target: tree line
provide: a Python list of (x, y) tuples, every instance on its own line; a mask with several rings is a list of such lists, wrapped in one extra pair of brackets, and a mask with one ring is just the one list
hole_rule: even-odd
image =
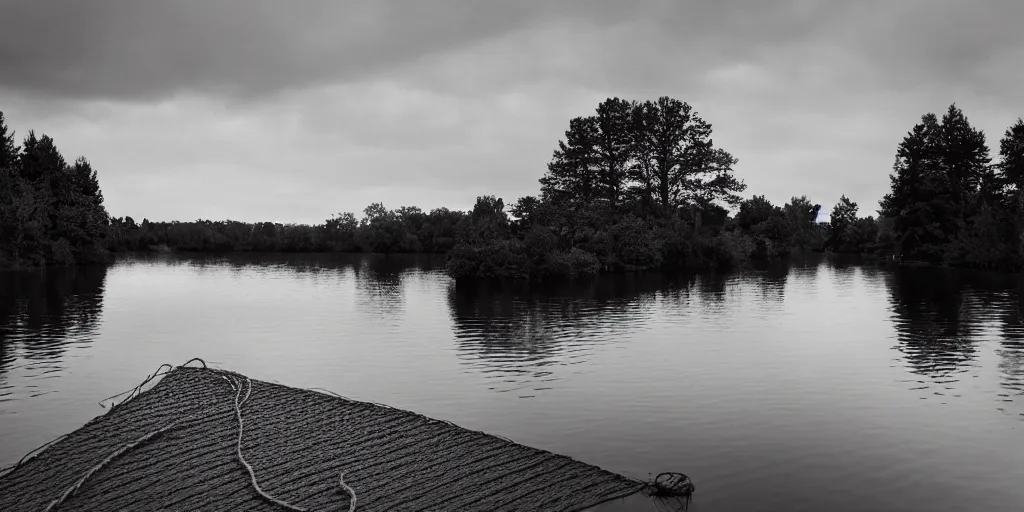
[(391, 211), (381, 203), (374, 203), (364, 208), (362, 220), (350, 212), (338, 214), (317, 225), (280, 223), (200, 220), (189, 222), (151, 222), (147, 219), (137, 223), (132, 217), (111, 218), (106, 246), (113, 251), (173, 250), (191, 252), (287, 252), (294, 253), (317, 252), (426, 253), (444, 254), (454, 247), (465, 225), (466, 212), (439, 208), (426, 212), (415, 206), (405, 206)]
[(739, 160), (712, 141), (712, 127), (687, 103), (668, 97), (642, 102), (611, 98), (600, 103), (592, 115), (571, 119), (539, 182), (539, 194), (520, 198), (508, 206), (498, 196), (480, 196), (469, 212), (437, 208), (428, 212), (412, 205), (390, 210), (379, 202), (366, 207), (361, 218), (350, 212), (337, 214), (317, 225), (229, 221), (159, 222), (107, 216), (95, 171), (83, 157), (68, 165), (48, 137), (29, 132), (20, 147), (0, 117), (0, 263), (6, 267), (102, 261), (112, 252), (154, 250), (201, 251), (447, 253), (447, 271), (454, 277), (505, 278), (575, 277), (601, 272), (658, 269), (725, 269), (748, 261), (777, 259), (794, 252), (825, 251), (886, 256), (903, 262), (1016, 271), (1024, 269), (1024, 121), (1018, 119), (1000, 141), (998, 161), (994, 163), (982, 132), (972, 127), (960, 109), (952, 104), (942, 118), (926, 113), (898, 146), (889, 192), (881, 201), (876, 216), (861, 217), (858, 204), (844, 195), (835, 204), (827, 222), (817, 222), (821, 206), (801, 195), (778, 207), (762, 196), (740, 197), (747, 187), (733, 172)]
[(858, 204), (843, 194), (831, 211), (828, 222), (816, 222), (821, 207), (800, 195), (780, 207), (760, 195), (744, 200), (737, 195), (747, 187), (732, 173), (738, 159), (712, 143), (712, 127), (683, 102), (663, 96), (656, 101), (637, 102), (611, 98), (599, 104), (594, 115), (572, 119), (540, 182), (540, 195), (521, 198), (509, 208), (516, 220), (507, 222), (494, 198), (481, 198), (469, 218), (485, 228), (469, 231), (476, 236), (459, 241), (449, 254), (448, 269), (453, 276), (520, 277), (591, 274), (604, 270), (685, 269), (726, 268), (751, 260), (780, 258), (794, 251), (825, 251), (886, 256), (905, 264), (924, 264), (1012, 271), (1024, 270), (1024, 120), (1007, 129), (1000, 143), (999, 162), (992, 162), (983, 132), (973, 127), (954, 103), (941, 119), (927, 113), (898, 146), (889, 193), (881, 200), (877, 216), (860, 217)]

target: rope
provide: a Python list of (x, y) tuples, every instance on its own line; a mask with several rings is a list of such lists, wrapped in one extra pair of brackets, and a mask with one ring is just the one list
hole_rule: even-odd
[[(186, 460), (185, 451), (200, 450), (186, 441), (208, 434), (229, 442), (235, 438), (235, 454), (218, 452), (216, 482), (194, 478), (187, 485), (194, 487), (190, 493), (175, 494), (175, 504), (188, 500), (193, 506), (229, 505), (258, 499), (279, 509), (303, 512), (308, 510), (288, 501), (302, 492), (304, 482), (323, 474), (323, 469), (363, 467), (355, 479), (339, 470), (337, 484), (330, 481), (300, 502), (318, 502), (330, 494), (348, 495), (348, 512), (356, 511), (357, 495), (345, 476), (358, 487), (361, 508), (429, 508), (446, 503), (454, 486), (463, 505), (506, 505), (521, 501), (575, 512), (594, 506), (599, 499), (608, 501), (641, 492), (652, 497), (687, 498), (693, 492), (692, 483), (682, 474), (664, 473), (647, 481), (606, 473), (599, 468), (404, 410), (359, 407), (368, 403), (348, 399), (317, 414), (289, 403), (289, 410), (309, 412), (306, 421), (290, 432), (270, 432), (272, 444), (300, 442), (286, 455), (262, 454), (266, 447), (259, 445), (260, 459), (273, 461), (270, 465), (259, 464), (263, 483), (272, 482), (283, 493), (276, 497), (260, 486), (255, 467), (247, 461), (242, 444), (245, 436), (245, 410), (260, 417), (250, 417), (250, 440), (265, 420), (277, 423), (292, 412), (263, 416), (283, 400), (290, 402), (302, 390), (282, 390), (237, 373), (209, 367), (184, 369), (162, 365), (141, 386), (110, 399), (119, 401), (115, 407), (141, 396), (143, 398), (104, 423), (148, 416), (154, 404), (176, 399), (181, 419), (169, 424), (155, 418), (137, 424), (148, 424), (157, 429), (132, 441), (123, 429), (110, 430), (95, 424), (90, 435), (129, 441), (111, 454), (96, 453), (97, 441), (83, 463), (54, 486), (57, 466), (37, 476), (21, 472), (19, 480), (33, 479), (35, 491), (23, 486), (23, 496), (0, 496), (0, 510), (36, 494), (37, 508), (52, 512), (69, 501), (106, 498), (96, 494), (148, 463), (138, 458), (141, 451), (160, 451), (159, 471), (172, 471)], [(163, 450), (155, 445), (136, 453), (136, 457), (121, 457), (170, 430), (187, 426), (188, 432), (171, 436)], [(222, 482), (236, 481), (237, 490), (212, 504), (201, 486), (217, 488)], [(338, 452), (333, 461), (310, 466), (305, 455), (314, 451)], [(116, 498), (129, 507), (141, 499), (127, 491)], [(150, 383), (160, 375), (172, 373), (171, 380), (152, 388)], [(323, 427), (344, 420), (346, 428), (337, 432)], [(423, 475), (433, 473), (436, 480), (423, 489)], [(211, 397), (201, 401), (180, 390), (196, 388), (196, 396)], [(250, 477), (245, 485), (236, 464), (240, 464)], [(225, 403), (227, 391), (219, 381), (223, 378), (233, 396)], [(260, 397), (253, 404), (254, 386), (260, 385)], [(296, 432), (307, 432), (298, 439), (292, 439)], [(568, 473), (562, 473), (567, 465), (575, 464)]]
[[(299, 512), (306, 512), (307, 509), (302, 508), (272, 496), (265, 492), (259, 485), (256, 478), (254, 469), (245, 459), (242, 452), (243, 422), (241, 408), (250, 397), (252, 389), (251, 379), (245, 377), (247, 386), (244, 398), (242, 398), (242, 384), (232, 375), (225, 372), (222, 376), (228, 381), (235, 393), (234, 401), (236, 416), (238, 423), (238, 435), (236, 445), (237, 458), (249, 473), (251, 484), (258, 494), (266, 500), (288, 510)], [(349, 512), (354, 512), (356, 505), (356, 492), (344, 482), (344, 472), (340, 472), (339, 477), (339, 484), (350, 496)]]
[[(147, 377), (142, 383), (127, 391), (112, 396), (102, 400), (98, 404), (105, 409), (106, 407), (103, 403), (124, 395), (129, 394), (124, 400), (112, 405), (109, 412), (137, 396), (143, 387), (155, 378), (166, 374), (174, 368), (168, 364), (162, 364), (155, 372)], [(15, 463), (0, 469), (0, 477), (12, 472), (21, 466), (35, 455), (53, 444), (66, 438), (70, 434), (64, 434), (32, 450)], [(193, 358), (178, 367), (185, 367), (193, 362), (197, 362), (201, 363), (204, 369), (208, 369), (206, 362), (200, 358)]]
[[(154, 379), (159, 376), (165, 375), (175, 368), (171, 365), (166, 363), (161, 365), (154, 373), (150, 375), (141, 383), (132, 389), (112, 396), (104, 399), (98, 402), (100, 406), (105, 408), (104, 402), (120, 397), (128, 393), (128, 396), (119, 402), (111, 406), (110, 411), (127, 402), (140, 394), (143, 387)], [(178, 367), (186, 367), (193, 362), (197, 362), (201, 363), (204, 369), (208, 369), (206, 362), (200, 358), (193, 358)]]
[(695, 490), (695, 486), (687, 475), (681, 473), (669, 472), (663, 472), (647, 483), (645, 487), (645, 495), (656, 497), (689, 497)]
[(626, 498), (640, 493), (649, 498), (654, 498), (656, 508), (680, 512), (687, 510), (695, 487), (688, 476), (682, 473), (666, 472), (661, 473), (645, 482), (631, 478), (628, 479), (637, 483), (637, 487), (609, 497), (591, 506), (592, 508), (602, 504)]
[(177, 420), (160, 429), (149, 433), (122, 447), (108, 456), (90, 469), (77, 481), (71, 486), (57, 499), (51, 502), (44, 511), (50, 512), (58, 507), (83, 485), (86, 480), (109, 463), (129, 450), (136, 447), (157, 436), (170, 430), (181, 426), (183, 420)]
[[(201, 358), (193, 358), (177, 368), (184, 367), (193, 362), (199, 361), (205, 369), (209, 369), (220, 374), (229, 384), (235, 393), (234, 400), (235, 415), (238, 422), (238, 434), (236, 442), (236, 457), (248, 472), (252, 486), (262, 498), (285, 509), (300, 512), (307, 512), (307, 510), (272, 496), (265, 492), (258, 484), (253, 467), (246, 461), (242, 453), (243, 423), (241, 409), (251, 396), (252, 390), (252, 382), (248, 377), (240, 376), (245, 378), (246, 392), (242, 397), (242, 384), (232, 372), (216, 369), (210, 369)], [(184, 419), (177, 420), (161, 428), (146, 434), (115, 451), (91, 468), (59, 497), (48, 505), (44, 512), (52, 512), (78, 491), (87, 480), (97, 472), (128, 451), (166, 432), (179, 427), (196, 417), (189, 417)], [(99, 406), (104, 407), (103, 403), (128, 394), (126, 398), (112, 405), (108, 413), (141, 394), (141, 389), (158, 376), (165, 375), (176, 368), (164, 363), (135, 388), (112, 396), (100, 401)], [(68, 436), (64, 435), (45, 444), (32, 451), (15, 464), (0, 471), (0, 477), (19, 467), (34, 454)], [(354, 512), (356, 508), (356, 492), (344, 482), (344, 471), (339, 476), (339, 484), (350, 496), (348, 512)]]
[(260, 487), (257, 481), (254, 470), (250, 464), (246, 461), (242, 453), (243, 420), (241, 413), (241, 408), (248, 399), (252, 391), (251, 381), (247, 380), (248, 385), (245, 397), (240, 401), (242, 386), (234, 377), (225, 375), (224, 378), (229, 381), (235, 393), (234, 401), (236, 416), (238, 423), (238, 435), (236, 445), (236, 453), (238, 459), (248, 472), (252, 486), (262, 498), (270, 502), (278, 505), (289, 510), (300, 512), (305, 512), (306, 509), (298, 507), (289, 503), (269, 495)]
[(356, 495), (354, 490), (344, 482), (344, 472), (342, 471), (339, 475), (339, 483), (344, 490), (350, 495), (350, 504), (348, 512), (354, 512), (356, 508)]

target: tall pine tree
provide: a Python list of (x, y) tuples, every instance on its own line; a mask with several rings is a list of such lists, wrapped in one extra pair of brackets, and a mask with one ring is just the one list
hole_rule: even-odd
[(542, 196), (547, 200), (559, 205), (580, 204), (588, 204), (596, 198), (598, 188), (595, 157), (599, 129), (596, 120), (592, 117), (578, 117), (571, 120), (569, 128), (565, 133), (565, 140), (558, 143), (558, 148), (554, 152), (546, 174), (540, 179)]

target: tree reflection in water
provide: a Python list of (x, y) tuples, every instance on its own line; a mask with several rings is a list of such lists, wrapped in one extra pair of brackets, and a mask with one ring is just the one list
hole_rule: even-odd
[(946, 385), (960, 381), (959, 375), (973, 367), (979, 356), (979, 344), (993, 337), (999, 341), (995, 352), (999, 357), (1000, 384), (1005, 391), (999, 395), (1001, 400), (1012, 401), (1011, 395), (1021, 395), (1024, 390), (1024, 328), (1021, 311), (1024, 307), (1024, 277), (1001, 274), (932, 268), (908, 268), (895, 270), (886, 276), (894, 327), (897, 333), (897, 347), (911, 372), (931, 379), (933, 383)]
[(549, 383), (559, 379), (554, 368), (583, 363), (598, 346), (628, 341), (628, 334), (638, 329), (654, 314), (657, 291), (671, 286), (673, 278), (653, 274), (609, 276), (581, 283), (540, 286), (499, 285), (476, 283), (454, 283), (449, 287), (448, 302), (461, 359), (469, 366), (488, 375), (494, 382), (492, 389), (505, 392), (520, 391), (527, 395), (548, 389)]
[(6, 374), (15, 367), (34, 374), (44, 373), (59, 370), (65, 352), (70, 346), (90, 344), (95, 337), (102, 312), (104, 287), (107, 271), (104, 265), (46, 269), (30, 272), (0, 272), (0, 395), (6, 391)]

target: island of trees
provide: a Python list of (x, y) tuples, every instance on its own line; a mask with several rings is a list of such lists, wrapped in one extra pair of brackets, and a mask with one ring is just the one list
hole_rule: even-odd
[(428, 212), (412, 205), (390, 210), (379, 202), (365, 208), (361, 220), (353, 213), (338, 214), (317, 225), (225, 221), (155, 222), (108, 216), (95, 171), (84, 157), (68, 164), (49, 137), (29, 132), (19, 146), (0, 112), (0, 267), (28, 267), (105, 261), (115, 252), (157, 250), (208, 252), (241, 251), (419, 253), (447, 254), (447, 271), (456, 278), (537, 278), (585, 276), (603, 272), (661, 269), (724, 269), (752, 261), (780, 258), (796, 252), (836, 252), (882, 256), (902, 263), (967, 267), (1007, 271), (1024, 271), (1024, 120), (1006, 129), (994, 162), (982, 131), (973, 128), (961, 110), (952, 104), (942, 117), (926, 113), (898, 145), (889, 193), (881, 200), (876, 216), (861, 217), (858, 203), (842, 195), (826, 222), (817, 222), (820, 206), (801, 195), (778, 207), (761, 196), (741, 197), (747, 186), (735, 176), (736, 157), (713, 143), (711, 126), (686, 103), (666, 97), (642, 102), (611, 98), (600, 103), (593, 115), (572, 119), (540, 181), (539, 193), (508, 204), (494, 196), (478, 197), (472, 211), (435, 209)]

